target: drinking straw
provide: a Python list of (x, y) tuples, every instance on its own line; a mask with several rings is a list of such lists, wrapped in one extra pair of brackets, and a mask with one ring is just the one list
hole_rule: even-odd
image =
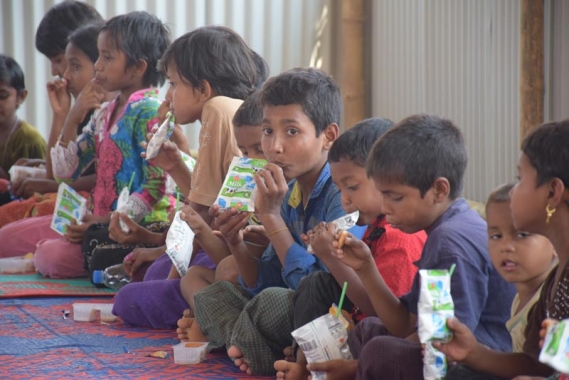
[(176, 199), (176, 211), (179, 211), (180, 207), (180, 194), (181, 193), (177, 192)]
[(339, 318), (341, 313), (342, 307), (346, 293), (347, 288), (348, 284), (347, 282), (344, 282), (338, 306), (337, 311), (336, 317)]
[(128, 186), (129, 191), (131, 190), (132, 186), (135, 176), (136, 172), (133, 172)]
[(452, 275), (455, 269), (456, 265), (457, 264), (453, 263), (450, 268), (449, 271), (449, 276), (453, 276)]

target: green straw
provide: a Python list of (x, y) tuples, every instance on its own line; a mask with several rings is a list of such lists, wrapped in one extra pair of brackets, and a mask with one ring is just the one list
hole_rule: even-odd
[(131, 191), (133, 182), (135, 177), (136, 172), (133, 172), (128, 186), (129, 191)]
[(457, 264), (453, 263), (450, 268), (449, 271), (449, 276), (453, 276), (452, 275), (455, 269), (456, 265)]
[(341, 313), (342, 307), (346, 293), (347, 288), (348, 284), (347, 282), (344, 282), (341, 295), (340, 298), (338, 307), (336, 317), (339, 318)]
[(177, 192), (176, 197), (176, 211), (179, 211), (180, 207), (180, 194), (181, 193)]

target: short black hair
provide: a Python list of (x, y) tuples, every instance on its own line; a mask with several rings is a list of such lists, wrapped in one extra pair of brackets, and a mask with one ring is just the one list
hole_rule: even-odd
[(165, 75), (158, 68), (158, 62), (170, 44), (170, 33), (167, 27), (155, 16), (143, 11), (137, 11), (113, 17), (104, 24), (100, 31), (108, 31), (114, 40), (116, 48), (124, 53), (127, 58), (127, 68), (138, 64), (141, 59), (147, 62), (147, 68), (143, 78), (144, 86), (161, 86), (165, 80)]
[(19, 95), (25, 89), (25, 79), (24, 74), (19, 64), (11, 57), (1, 54), (0, 55), (0, 81), (8, 85), (16, 90)]
[(257, 90), (250, 95), (242, 104), (237, 110), (234, 115), (232, 122), (234, 127), (237, 128), (243, 126), (260, 126), (262, 122), (263, 116), (263, 112), (259, 102), (259, 97), (260, 91)]
[(463, 186), (463, 179), (468, 160), (464, 141), (461, 131), (449, 120), (433, 115), (420, 114), (406, 118), (397, 124), (380, 138), (373, 147), (366, 165), (368, 177), (404, 184), (419, 189), (422, 197), (432, 186), (435, 180), (440, 177), (446, 178), (450, 184), (449, 199), (456, 199), (461, 193)]
[(515, 185), (511, 183), (506, 183), (508, 184), (503, 184), (499, 186), (491, 192), (486, 203), (486, 213), (489, 204), (494, 203), (509, 203), (511, 199), (510, 196), (510, 191)]
[(68, 42), (68, 36), (74, 31), (85, 24), (95, 22), (101, 22), (104, 20), (95, 8), (83, 2), (75, 1), (65, 1), (52, 6), (43, 17), (36, 31), (35, 40), (35, 45), (37, 50), (48, 58), (52, 58), (65, 52), (65, 49)]
[(338, 162), (344, 159), (350, 161), (356, 165), (361, 167), (365, 167), (367, 159), (374, 143), (386, 132), (390, 129), (393, 124), (392, 120), (381, 118), (368, 118), (357, 123), (352, 127), (341, 135), (333, 144), (328, 155), (328, 162), (333, 163)]
[(532, 130), (525, 138), (522, 143), (522, 151), (528, 158), (531, 164), (537, 170), (537, 180), (536, 187), (540, 186), (550, 179), (558, 178), (564, 183), (565, 187), (569, 188), (569, 118), (563, 121), (547, 123), (540, 126)]
[(269, 70), (268, 65), (264, 58), (254, 51), (252, 49), (253, 59), (257, 69), (257, 75), (256, 77), (255, 86), (257, 89), (261, 88), (264, 83), (267, 79)]
[(94, 63), (98, 60), (99, 54), (97, 46), (97, 42), (99, 31), (103, 25), (102, 22), (87, 25), (78, 29), (71, 33), (68, 39), (68, 43), (72, 44), (86, 55)]
[(262, 107), (270, 106), (291, 105), (297, 104), (301, 106), (304, 112), (314, 124), (316, 131), (316, 136), (319, 136), (330, 124), (334, 123), (339, 124), (342, 110), (342, 100), (339, 88), (332, 78), (327, 74), (320, 70), (313, 68), (296, 68), (284, 72), (267, 80), (261, 91), (260, 100)]
[(218, 26), (203, 26), (183, 35), (174, 41), (164, 54), (160, 62), (161, 71), (166, 72), (168, 65), (173, 64), (181, 78), (189, 83), (195, 88), (203, 90), (205, 80), (209, 83), (216, 95), (225, 96), (236, 99), (245, 99), (254, 91), (258, 76), (259, 65), (255, 60), (253, 52), (236, 32), (226, 27)]

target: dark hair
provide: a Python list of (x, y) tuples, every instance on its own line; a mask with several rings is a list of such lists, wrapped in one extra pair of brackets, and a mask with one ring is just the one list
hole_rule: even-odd
[(196, 29), (176, 39), (164, 54), (160, 62), (161, 71), (166, 72), (169, 64), (174, 64), (179, 75), (195, 88), (203, 90), (205, 80), (209, 83), (216, 95), (229, 97), (237, 99), (244, 99), (254, 91), (258, 76), (259, 67), (255, 60), (253, 52), (239, 35), (231, 29), (220, 26), (204, 26)]
[(162, 22), (155, 16), (143, 11), (137, 11), (114, 17), (107, 21), (100, 31), (108, 31), (114, 40), (116, 48), (122, 51), (127, 56), (127, 68), (138, 64), (141, 59), (147, 62), (147, 68), (143, 78), (144, 85), (149, 86), (159, 86), (163, 84), (165, 80), (165, 74), (158, 70), (158, 62), (170, 44), (170, 32)]
[(232, 121), (235, 128), (243, 126), (260, 126), (262, 122), (263, 116), (263, 112), (260, 106), (259, 101), (259, 91), (255, 91), (245, 100), (235, 113)]
[(86, 3), (77, 1), (65, 1), (52, 6), (43, 17), (36, 31), (35, 40), (36, 49), (49, 58), (52, 58), (64, 52), (68, 41), (68, 36), (74, 31), (85, 24), (93, 22), (102, 22), (103, 19), (96, 9)]
[(392, 120), (381, 118), (368, 118), (357, 123), (351, 128), (342, 134), (333, 144), (328, 155), (328, 162), (333, 163), (338, 162), (344, 159), (348, 160), (361, 167), (365, 167), (368, 156), (374, 144), (384, 133), (390, 129), (393, 124)]
[(94, 24), (89, 24), (83, 27), (82, 27), (71, 33), (68, 39), (68, 43), (70, 43), (87, 55), (90, 60), (94, 63), (98, 60), (99, 54), (97, 46), (97, 42), (99, 31), (102, 26), (102, 23), (98, 23)]
[(320, 70), (312, 68), (296, 68), (284, 72), (267, 80), (261, 91), (260, 100), (262, 107), (269, 106), (291, 105), (296, 104), (300, 105), (305, 113), (310, 119), (315, 127), (317, 137), (332, 123), (339, 124), (342, 110), (342, 101), (340, 91), (333, 79), (327, 74)]
[(25, 89), (25, 79), (24, 74), (19, 64), (11, 57), (1, 54), (0, 55), (0, 81), (8, 85), (16, 90), (19, 95)]
[(523, 140), (521, 149), (537, 172), (537, 179), (536, 188), (553, 178), (559, 178), (564, 183), (565, 187), (569, 188), (569, 118), (563, 121), (547, 123), (540, 126), (532, 130)]
[(511, 183), (503, 184), (499, 186), (491, 192), (486, 203), (486, 212), (487, 214), (488, 206), (492, 203), (509, 203), (511, 199), (510, 196), (510, 191), (515, 185)]
[(432, 186), (437, 177), (445, 177), (450, 183), (450, 199), (456, 199), (462, 191), (464, 174), (467, 164), (467, 155), (465, 145), (461, 131), (449, 120), (432, 115), (421, 114), (408, 117), (397, 124), (375, 143), (366, 164), (367, 173), (369, 177), (405, 184), (419, 189), (422, 197)]
[(257, 74), (254, 86), (258, 89), (261, 88), (264, 83), (267, 79), (269, 70), (267, 62), (259, 54), (252, 50), (251, 51), (253, 55), (253, 59), (257, 69)]

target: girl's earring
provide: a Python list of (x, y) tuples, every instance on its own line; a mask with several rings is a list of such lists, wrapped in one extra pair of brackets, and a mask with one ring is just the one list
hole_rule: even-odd
[(546, 224), (549, 224), (550, 220), (550, 219), (556, 211), (556, 208), (550, 209), (550, 207), (548, 203), (546, 206), (547, 219), (546, 217)]

